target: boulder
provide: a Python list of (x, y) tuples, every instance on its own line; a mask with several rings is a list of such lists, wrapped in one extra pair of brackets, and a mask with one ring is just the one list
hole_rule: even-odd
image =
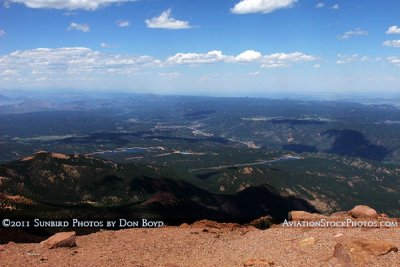
[(290, 212), (289, 213), (289, 220), (294, 221), (314, 221), (327, 218), (329, 217), (319, 214), (315, 213), (311, 213), (303, 211), (292, 211)]
[(73, 230), (72, 232), (63, 232), (57, 233), (46, 240), (41, 242), (40, 244), (45, 247), (49, 249), (57, 248), (62, 247), (72, 247), (76, 246), (76, 234)]
[(357, 206), (356, 206), (351, 210), (349, 212), (350, 215), (355, 218), (377, 218), (378, 216), (377, 211), (367, 206), (363, 205), (359, 205)]

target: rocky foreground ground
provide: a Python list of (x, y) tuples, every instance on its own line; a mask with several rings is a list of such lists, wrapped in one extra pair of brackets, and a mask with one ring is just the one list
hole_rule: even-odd
[[(184, 224), (178, 227), (165, 227), (154, 229), (131, 229), (115, 231), (102, 231), (88, 235), (75, 237), (74, 232), (60, 234), (42, 243), (18, 244), (11, 242), (0, 247), (0, 266), (155, 266), (171, 267), (220, 266), (322, 266), (326, 267), (331, 266), (339, 267), (372, 266), (395, 267), (400, 266), (400, 227), (356, 227), (352, 228), (334, 227), (291, 227), (286, 224), (275, 225), (264, 231), (251, 226), (242, 226), (235, 224), (224, 224), (203, 220), (190, 225)], [(310, 222), (319, 220), (338, 221), (348, 219), (361, 222), (372, 221), (380, 222), (385, 221), (399, 222), (399, 219), (391, 219), (362, 208), (352, 212), (344, 212), (326, 216), (301, 212), (291, 212), (291, 222)]]

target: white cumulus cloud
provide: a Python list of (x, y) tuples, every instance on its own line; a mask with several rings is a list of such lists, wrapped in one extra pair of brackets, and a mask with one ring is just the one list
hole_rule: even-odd
[(326, 5), (322, 2), (320, 2), (316, 4), (315, 7), (316, 8), (322, 8)]
[(206, 64), (224, 61), (225, 60), (227, 60), (228, 56), (223, 55), (222, 51), (216, 50), (214, 50), (207, 53), (178, 53), (171, 57), (167, 58), (167, 63), (174, 64)]
[(4, 30), (0, 29), (0, 37), (3, 37), (6, 33)]
[(400, 67), (400, 57), (390, 56), (392, 57), (388, 57), (387, 60), (392, 64)]
[(115, 22), (119, 27), (129, 27), (130, 25), (130, 21), (126, 20), (124, 20), (120, 19)]
[[(19, 74), (27, 79), (35, 79), (42, 77), (48, 77), (49, 80), (59, 79), (64, 79), (68, 80), (72, 77), (89, 77), (92, 75), (102, 75), (111, 73), (127, 75), (132, 74), (146, 67), (155, 67), (160, 66), (161, 62), (149, 56), (130, 56), (115, 54), (106, 54), (83, 47), (67, 47), (54, 49), (48, 48), (40, 48), (22, 51), (16, 51), (6, 55), (0, 56), (0, 72), (3, 73), (8, 70), (13, 70), (13, 74)], [(59, 73), (63, 74), (61, 78)]]
[(400, 27), (395, 25), (391, 26), (390, 26), (386, 32), (386, 34), (400, 34)]
[(73, 22), (72, 21), (67, 29), (69, 31), (75, 30), (85, 32), (89, 32), (90, 30), (90, 29), (89, 25), (85, 24), (81, 24)]
[(378, 57), (363, 56), (356, 54), (348, 55), (339, 53), (338, 55), (337, 53), (337, 59), (336, 64), (347, 64), (355, 62), (376, 62), (381, 61), (382, 58)]
[(339, 4), (335, 4), (331, 6), (331, 9), (335, 10), (339, 10), (340, 7)]
[(291, 66), (292, 63), (307, 62), (319, 60), (316, 56), (310, 55), (305, 54), (301, 52), (294, 52), (292, 53), (276, 53), (264, 56), (262, 60), (262, 64), (261, 67), (267, 68), (271, 68), (284, 67)]
[(236, 56), (228, 55), (224, 55), (220, 50), (216, 50), (206, 53), (178, 53), (170, 57), (165, 61), (169, 64), (190, 64), (188, 65), (207, 64), (220, 62), (231, 63), (231, 64), (238, 63), (257, 63), (266, 68), (283, 67), (289, 66), (293, 63), (305, 62), (318, 60), (317, 56), (308, 55), (300, 52), (288, 53), (276, 53), (268, 55), (263, 55), (259, 52), (252, 50), (247, 50), (243, 52)]
[(383, 46), (392, 47), (400, 47), (400, 40), (387, 40), (389, 41), (384, 41), (383, 44)]
[(338, 54), (338, 56), (337, 54), (338, 60), (335, 62), (338, 64), (345, 64), (353, 62), (359, 58), (357, 54), (349, 55)]
[(270, 13), (276, 10), (284, 8), (289, 8), (293, 6), (297, 1), (298, 0), (242, 0), (238, 3), (234, 6), (231, 10), (233, 13), (237, 14), (260, 13)]
[(16, 3), (23, 4), (30, 8), (39, 8), (56, 9), (79, 10), (77, 9), (91, 10), (95, 10), (101, 7), (107, 6), (113, 4), (117, 4), (127, 2), (132, 2), (137, 0), (7, 0), (8, 3)]
[[(0, 55), (0, 86), (30, 86), (31, 84), (48, 86), (75, 83), (79, 85), (81, 81), (85, 84), (104, 79), (110, 81), (128, 79), (144, 73), (157, 73), (161, 77), (171, 79), (180, 77), (180, 73), (174, 68), (179, 65), (224, 64), (254, 64), (265, 68), (286, 67), (298, 63), (315, 61), (319, 60), (316, 56), (308, 55), (301, 52), (287, 53), (279, 53), (264, 55), (254, 50), (247, 50), (237, 55), (226, 55), (221, 51), (215, 50), (204, 53), (178, 53), (164, 59), (157, 59), (147, 55), (137, 56), (101, 52), (84, 47), (66, 47), (62, 48), (38, 48), (29, 50), (15, 51), (8, 54)], [(108, 43), (101, 43), (101, 47), (110, 47)], [(256, 75), (260, 72), (253, 72), (248, 75)]]
[(262, 56), (263, 55), (259, 52), (252, 50), (247, 50), (235, 57), (235, 60), (238, 62), (252, 62), (257, 60), (261, 58)]
[(16, 70), (10, 69), (5, 69), (0, 71), (0, 76), (4, 76), (2, 77), (6, 76), (4, 77), (14, 76), (18, 74)]
[(163, 11), (160, 16), (145, 20), (146, 23), (148, 28), (170, 29), (172, 30), (183, 29), (187, 29), (192, 28), (192, 27), (188, 21), (182, 21), (171, 17), (171, 9), (166, 9), (168, 10)]
[(112, 44), (104, 42), (100, 43), (100, 46), (103, 48), (110, 48), (117, 47), (117, 45), (116, 44)]
[(359, 28), (356, 28), (358, 29), (348, 31), (339, 36), (338, 37), (339, 40), (344, 40), (352, 38), (353, 36), (357, 36), (368, 35), (368, 32)]

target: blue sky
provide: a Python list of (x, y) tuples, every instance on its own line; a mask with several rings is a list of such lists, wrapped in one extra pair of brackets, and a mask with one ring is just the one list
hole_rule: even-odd
[(52, 90), (69, 89), (111, 91), (119, 90), (132, 92), (205, 95), (264, 95), (280, 93), (341, 94), (346, 93), (369, 94), (400, 93), (400, 2), (396, 0), (323, 0), (319, 1), (307, 0), (148, 0), (8, 0), (1, 2), (0, 13), (0, 90), (39, 89)]

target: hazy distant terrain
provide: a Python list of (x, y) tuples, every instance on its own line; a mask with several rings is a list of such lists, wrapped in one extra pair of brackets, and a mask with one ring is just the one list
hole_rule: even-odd
[(400, 110), (393, 105), (385, 104), (363, 104), (340, 101), (312, 101), (281, 99), (191, 97), (178, 96), (126, 95), (86, 96), (52, 95), (45, 97), (23, 97), (17, 98), (3, 97), (0, 107), (1, 143), (3, 153), (0, 160), (5, 161), (19, 158), (16, 154), (24, 156), (40, 149), (55, 150), (61, 152), (79, 152), (86, 153), (139, 145), (144, 147), (157, 146), (165, 146), (171, 149), (179, 149), (179, 145), (188, 144), (193, 150), (205, 142), (233, 147), (286, 150), (298, 153), (305, 152), (319, 152), (364, 158), (379, 161), (400, 162), (400, 142), (397, 137), (400, 127)]

